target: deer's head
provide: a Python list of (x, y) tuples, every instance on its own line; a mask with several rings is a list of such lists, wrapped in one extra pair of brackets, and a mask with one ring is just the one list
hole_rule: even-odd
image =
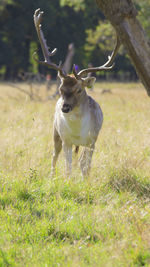
[(65, 114), (66, 113), (70, 112), (73, 108), (79, 104), (83, 97), (86, 93), (85, 91), (85, 87), (92, 87), (95, 81), (95, 77), (89, 77), (88, 74), (90, 73), (112, 69), (114, 65), (113, 62), (118, 50), (120, 46), (120, 42), (118, 37), (117, 35), (117, 40), (116, 45), (111, 55), (111, 56), (108, 57), (108, 61), (103, 65), (98, 67), (93, 67), (81, 70), (78, 74), (77, 72), (74, 64), (73, 71), (73, 75), (67, 75), (63, 69), (64, 68), (60, 65), (62, 64), (57, 65), (50, 60), (51, 56), (55, 55), (55, 54), (57, 50), (56, 48), (51, 52), (50, 52), (45, 40), (44, 37), (41, 27), (41, 23), (43, 12), (40, 11), (40, 9), (37, 9), (34, 14), (34, 22), (38, 36), (41, 46), (45, 61), (40, 61), (36, 59), (35, 54), (34, 55), (34, 59), (39, 63), (47, 66), (58, 71), (59, 76), (61, 80), (61, 84), (59, 89), (60, 91), (61, 96), (63, 100), (62, 110)]
[(67, 113), (71, 111), (76, 107), (80, 105), (80, 103), (84, 101), (84, 97), (86, 94), (85, 87), (92, 87), (96, 79), (95, 77), (89, 77), (80, 79), (76, 79), (76, 77), (72, 75), (67, 75), (65, 78), (60, 76), (61, 82), (59, 89), (60, 95), (62, 99), (62, 108), (61, 106), (62, 112)]

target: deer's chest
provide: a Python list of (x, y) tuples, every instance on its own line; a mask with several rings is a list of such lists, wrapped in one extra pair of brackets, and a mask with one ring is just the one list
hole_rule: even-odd
[(61, 116), (60, 128), (59, 130), (61, 138), (66, 142), (76, 145), (86, 146), (90, 145), (91, 141), (90, 121), (90, 115), (89, 113), (80, 115), (78, 114), (70, 113)]

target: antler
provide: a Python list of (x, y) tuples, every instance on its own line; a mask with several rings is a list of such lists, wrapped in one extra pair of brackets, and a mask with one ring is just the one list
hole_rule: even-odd
[(33, 57), (39, 64), (45, 65), (60, 72), (60, 75), (64, 77), (64, 78), (66, 77), (66, 73), (64, 71), (61, 66), (61, 64), (57, 65), (55, 63), (51, 62), (50, 57), (55, 55), (57, 51), (57, 48), (56, 48), (51, 52), (49, 51), (49, 47), (47, 46), (46, 39), (45, 39), (41, 28), (41, 24), (42, 16), (44, 12), (39, 10), (41, 9), (40, 8), (36, 10), (34, 14), (34, 22), (37, 33), (41, 46), (45, 61), (41, 61), (39, 60), (35, 57), (36, 53), (37, 52), (34, 52)]
[(97, 67), (89, 68), (81, 70), (78, 74), (75, 69), (75, 64), (73, 67), (73, 72), (76, 78), (79, 79), (85, 75), (86, 75), (90, 72), (96, 72), (105, 70), (109, 70), (113, 68), (114, 67), (114, 63), (113, 62), (116, 55), (118, 51), (121, 44), (119, 37), (117, 35), (116, 43), (115, 47), (111, 55), (112, 56), (108, 56), (108, 60), (104, 65)]

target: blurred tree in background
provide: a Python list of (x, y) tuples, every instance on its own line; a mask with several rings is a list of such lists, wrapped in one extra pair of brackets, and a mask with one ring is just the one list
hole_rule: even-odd
[(138, 11), (138, 16), (141, 23), (144, 29), (145, 30), (148, 37), (150, 40), (150, 0), (135, 0), (136, 7)]
[[(74, 63), (78, 64), (81, 68), (86, 67), (90, 63), (96, 66), (104, 63), (114, 46), (114, 30), (108, 21), (106, 21), (104, 17), (93, 0), (53, 0), (49, 1), (45, 0), (38, 0), (34, 1), (28, 0), (0, 0), (0, 55), (0, 77), (3, 79), (16, 79), (20, 71), (40, 72), (45, 74), (48, 70), (42, 66), (37, 66), (37, 63), (33, 61), (32, 55), (34, 50), (38, 50), (38, 56), (42, 59), (42, 55), (39, 43), (34, 26), (33, 19), (34, 10), (40, 7), (45, 12), (42, 26), (47, 42), (51, 49), (57, 47), (58, 51), (53, 60), (57, 63), (61, 60), (63, 61), (65, 57), (69, 43), (74, 43), (76, 51), (74, 58)], [(116, 61), (116, 65), (114, 71), (106, 75), (117, 75), (129, 78), (136, 78), (135, 70), (131, 65), (126, 53), (121, 49)], [(134, 0), (139, 13), (139, 18), (150, 39), (150, 19), (149, 15), (150, 11), (150, 0)], [(51, 70), (52, 76), (57, 74)], [(107, 74), (101, 74), (102, 77)]]

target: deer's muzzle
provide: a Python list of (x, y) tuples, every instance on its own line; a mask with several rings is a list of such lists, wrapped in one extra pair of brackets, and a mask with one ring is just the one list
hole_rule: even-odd
[(62, 108), (62, 112), (65, 113), (67, 113), (71, 111), (72, 109), (72, 107), (68, 104), (63, 104)]

